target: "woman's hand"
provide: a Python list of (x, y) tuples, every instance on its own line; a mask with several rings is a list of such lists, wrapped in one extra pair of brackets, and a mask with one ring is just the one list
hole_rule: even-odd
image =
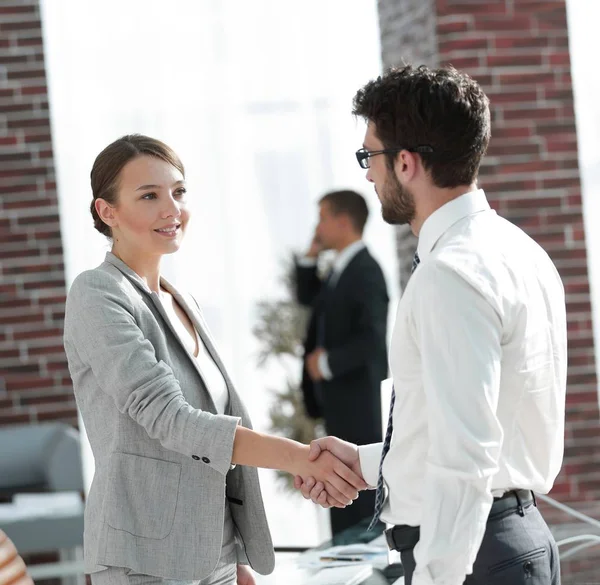
[(1, 529), (0, 532), (0, 585), (33, 585), (33, 582), (27, 573), (25, 564), (19, 555), (13, 543)]
[(256, 582), (252, 573), (248, 566), (239, 564), (237, 566), (237, 585), (256, 585)]

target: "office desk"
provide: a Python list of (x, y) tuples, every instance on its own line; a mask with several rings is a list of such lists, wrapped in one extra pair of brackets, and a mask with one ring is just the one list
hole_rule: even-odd
[[(340, 533), (331, 539), (312, 549), (298, 555), (285, 557), (278, 555), (275, 570), (270, 576), (257, 576), (257, 585), (304, 585), (319, 571), (316, 569), (310, 569), (298, 566), (299, 561), (303, 555), (316, 550), (323, 550), (333, 546), (362, 543), (369, 543), (381, 535), (383, 527), (368, 532), (367, 529), (370, 519), (365, 519), (354, 526)], [(402, 574), (401, 567), (395, 565), (386, 569), (384, 574), (382, 570), (374, 568), (372, 575), (363, 581), (360, 585), (391, 585)], [(391, 574), (392, 569), (395, 569), (395, 575)]]

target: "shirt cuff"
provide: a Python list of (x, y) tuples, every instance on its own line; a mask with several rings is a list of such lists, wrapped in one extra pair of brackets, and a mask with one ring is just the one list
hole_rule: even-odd
[(318, 362), (318, 367), (322, 376), (326, 380), (331, 380), (333, 377), (328, 361), (328, 355), (325, 351), (319, 355)]
[(358, 447), (359, 459), (363, 478), (370, 487), (372, 489), (376, 487), (378, 478), (383, 443), (376, 443)]
[(315, 267), (317, 264), (317, 259), (315, 258), (310, 257), (306, 256), (301, 256), (303, 257), (297, 257), (296, 261), (299, 267)]

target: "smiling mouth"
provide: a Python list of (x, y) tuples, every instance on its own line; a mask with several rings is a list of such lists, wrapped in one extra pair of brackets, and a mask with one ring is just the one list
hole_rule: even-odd
[(160, 234), (167, 235), (175, 235), (182, 225), (180, 224), (163, 228), (155, 229), (154, 231)]

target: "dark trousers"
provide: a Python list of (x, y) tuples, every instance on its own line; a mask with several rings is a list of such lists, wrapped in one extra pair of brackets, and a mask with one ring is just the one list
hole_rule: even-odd
[[(530, 500), (521, 507), (515, 506), (495, 514), (493, 505), (486, 527), (483, 540), (473, 567), (473, 573), (466, 578), (463, 585), (560, 585), (560, 565), (557, 545), (547, 525), (534, 502)], [(400, 552), (405, 575), (405, 585), (411, 585), (415, 564), (413, 547)]]

